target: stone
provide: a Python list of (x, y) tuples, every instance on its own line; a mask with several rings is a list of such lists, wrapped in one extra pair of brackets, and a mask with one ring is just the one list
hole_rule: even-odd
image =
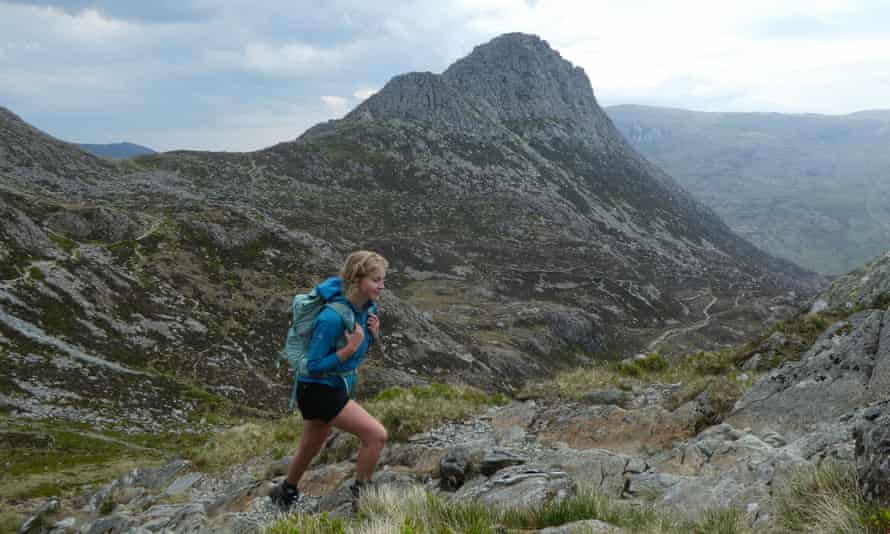
[(189, 473), (178, 478), (167, 487), (164, 493), (171, 496), (183, 493), (190, 488), (204, 476), (200, 473)]
[(607, 405), (615, 405), (624, 408), (628, 408), (633, 400), (633, 396), (631, 393), (617, 389), (611, 389), (607, 390), (596, 390), (589, 393), (583, 398), (583, 402), (590, 404), (598, 405), (602, 404)]
[(870, 379), (868, 385), (868, 389), (870, 396), (870, 400), (876, 401), (877, 400), (890, 399), (890, 310), (887, 310), (883, 317), (883, 323), (879, 341), (878, 349), (875, 360), (875, 365)]
[(854, 429), (855, 446), (855, 459), (862, 492), (868, 498), (877, 502), (886, 502), (890, 497), (890, 401), (880, 404), (883, 415), (876, 417), (871, 412), (872, 420), (866, 419)]
[(509, 467), (497, 472), (489, 479), (475, 479), (461, 487), (454, 496), (459, 499), (471, 499), (493, 505), (511, 507), (537, 506), (549, 501), (559, 501), (576, 494), (576, 484), (565, 471), (544, 466), (523, 465)]
[(130, 520), (124, 516), (116, 515), (100, 518), (85, 526), (81, 530), (81, 534), (121, 534), (130, 531)]
[(59, 509), (59, 499), (52, 498), (43, 503), (35, 512), (22, 523), (18, 530), (18, 534), (35, 534), (44, 531), (46, 519), (46, 517)]
[(467, 447), (459, 446), (451, 448), (445, 455), (441, 461), (439, 472), (441, 481), (441, 488), (446, 491), (455, 491), (463, 485), (469, 470), (471, 462), (470, 450)]
[(479, 468), (482, 473), (487, 476), (491, 476), (496, 472), (506, 467), (523, 464), (527, 461), (520, 456), (507, 450), (501, 449), (494, 449), (486, 453), (482, 459)]
[(737, 427), (749, 426), (758, 431), (768, 428), (781, 428), (792, 440), (820, 422), (834, 419), (866, 403), (870, 394), (863, 385), (868, 383), (875, 365), (875, 359), (879, 349), (879, 336), (881, 332), (883, 312), (866, 310), (850, 316), (845, 322), (837, 322), (824, 332), (798, 362), (788, 362), (759, 381), (738, 400), (733, 410), (725, 420)]
[(593, 519), (578, 521), (555, 527), (550, 527), (539, 530), (538, 534), (587, 534), (614, 533), (618, 532), (619, 528), (602, 521)]

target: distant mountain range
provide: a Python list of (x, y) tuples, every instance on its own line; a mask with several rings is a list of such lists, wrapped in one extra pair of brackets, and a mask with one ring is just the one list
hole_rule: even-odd
[(76, 144), (82, 149), (97, 156), (115, 159), (122, 159), (142, 155), (153, 154), (157, 153), (155, 150), (141, 145), (125, 142), (120, 143), (102, 144), (88, 144), (82, 143)]
[(792, 115), (773, 113), (711, 113), (664, 108), (624, 105), (604, 109), (633, 146), (724, 218), (733, 230), (770, 253), (827, 275), (847, 272), (890, 249), (890, 110), (869, 110), (842, 116), (808, 114)]

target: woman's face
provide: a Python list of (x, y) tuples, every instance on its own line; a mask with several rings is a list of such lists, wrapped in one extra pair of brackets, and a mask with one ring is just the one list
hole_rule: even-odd
[(370, 300), (379, 301), (381, 293), (385, 286), (385, 270), (380, 267), (376, 267), (369, 272), (366, 276), (362, 278), (359, 284), (359, 290), (360, 294)]

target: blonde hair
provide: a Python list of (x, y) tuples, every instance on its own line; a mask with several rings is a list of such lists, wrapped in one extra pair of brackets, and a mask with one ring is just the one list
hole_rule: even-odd
[(374, 269), (379, 268), (386, 270), (390, 264), (384, 257), (377, 253), (371, 251), (361, 250), (352, 253), (347, 257), (341, 270), (340, 275), (343, 281), (343, 292), (345, 296), (349, 297), (357, 290), (360, 280), (371, 273)]

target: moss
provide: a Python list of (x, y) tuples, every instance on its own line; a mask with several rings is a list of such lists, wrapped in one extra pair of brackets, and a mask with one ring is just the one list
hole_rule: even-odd
[(29, 270), (29, 277), (34, 280), (41, 281), (45, 279), (46, 277), (42, 270), (36, 266), (32, 266)]
[(79, 244), (75, 241), (61, 234), (54, 232), (50, 231), (48, 234), (49, 239), (54, 243), (61, 249), (70, 254), (79, 247)]
[(0, 263), (0, 279), (9, 279), (18, 278), (21, 274), (22, 269), (31, 263), (36, 258), (31, 253), (13, 243), (7, 241), (2, 243), (5, 247), (7, 255)]

